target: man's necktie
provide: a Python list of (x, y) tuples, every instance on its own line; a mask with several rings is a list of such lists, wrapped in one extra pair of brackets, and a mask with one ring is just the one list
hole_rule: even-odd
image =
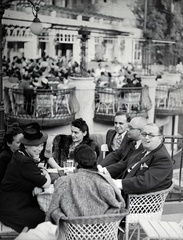
[(116, 139), (116, 149), (120, 149), (119, 148), (121, 144), (122, 140), (121, 134), (119, 134)]

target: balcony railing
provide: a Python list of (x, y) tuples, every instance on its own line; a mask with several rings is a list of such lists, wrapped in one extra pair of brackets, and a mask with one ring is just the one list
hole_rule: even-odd
[(158, 85), (156, 89), (155, 106), (155, 114), (158, 115), (183, 115), (183, 83), (182, 85), (176, 84), (178, 85), (171, 85), (161, 84), (163, 85)]
[(34, 91), (33, 89), (24, 89), (10, 88), (4, 87), (4, 101), (5, 115), (5, 119), (8, 124), (12, 122), (18, 122), (21, 126), (33, 122), (38, 122), (42, 126), (58, 126), (67, 124), (73, 121), (75, 117), (75, 113), (79, 110), (79, 105), (75, 95), (75, 87), (65, 89), (57, 90), (38, 90)]
[(142, 87), (118, 88), (111, 88), (97, 87), (95, 90), (95, 105), (94, 116), (94, 120), (103, 121), (109, 121), (109, 122), (113, 121), (113, 118), (116, 112), (121, 110), (125, 113), (128, 113), (130, 117), (138, 116), (142, 116), (147, 117), (147, 115), (148, 107), (144, 101), (144, 94), (146, 90), (146, 89)]
[(173, 177), (175, 185), (175, 186), (172, 192), (170, 193), (168, 198), (167, 201), (176, 201), (174, 200), (182, 201), (183, 199), (183, 138), (182, 136), (178, 136), (166, 135), (164, 136), (165, 142), (164, 140), (165, 145), (169, 151), (172, 158), (174, 162), (173, 169), (174, 167), (173, 173)]

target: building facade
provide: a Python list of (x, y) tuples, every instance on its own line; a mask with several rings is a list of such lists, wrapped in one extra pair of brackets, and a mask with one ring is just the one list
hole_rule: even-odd
[(86, 26), (90, 32), (89, 39), (87, 43), (87, 62), (95, 60), (112, 61), (115, 59), (122, 63), (129, 63), (127, 62), (137, 63), (141, 63), (141, 48), (138, 40), (141, 36), (141, 30), (136, 27), (135, 17), (129, 7), (129, 1), (125, 0), (101, 0), (103, 1), (91, 0), (86, 1), (78, 0), (48, 0), (41, 3), (40, 5), (39, 18), (43, 24), (44, 30), (40, 36), (36, 36), (31, 33), (29, 27), (33, 18), (32, 14), (28, 14), (29, 7), (21, 5), (18, 0), (16, 5), (12, 5), (10, 9), (6, 10), (3, 16), (3, 23), (7, 31), (6, 42), (5, 40), (3, 55), (11, 59), (16, 55), (20, 57), (33, 58), (38, 58), (45, 55), (55, 58), (59, 57), (59, 58), (63, 57), (69, 60), (71, 59), (79, 63), (81, 59), (80, 53), (81, 51), (81, 45), (80, 41), (81, 35), (77, 34), (81, 26)]

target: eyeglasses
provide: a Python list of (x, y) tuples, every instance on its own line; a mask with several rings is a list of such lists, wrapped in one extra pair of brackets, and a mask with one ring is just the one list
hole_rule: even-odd
[(120, 125), (124, 125), (124, 123), (122, 122), (114, 122), (115, 125), (119, 124)]
[(134, 129), (142, 130), (139, 128), (135, 128), (130, 125), (128, 125), (128, 129), (131, 130), (136, 130)]
[(155, 136), (160, 136), (162, 135), (157, 135), (150, 133), (149, 134), (145, 132), (142, 132), (141, 134), (144, 138), (148, 136), (150, 138), (157, 137)]

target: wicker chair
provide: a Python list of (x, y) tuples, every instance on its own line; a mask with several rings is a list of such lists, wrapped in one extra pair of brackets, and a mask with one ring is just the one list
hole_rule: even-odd
[(82, 217), (78, 217), (61, 220), (59, 230), (60, 228), (60, 238), (58, 239), (69, 240), (117, 240), (118, 238), (118, 228), (119, 224), (124, 217), (128, 214), (128, 210), (124, 210), (124, 212), (119, 214), (110, 214), (95, 216)]
[(115, 114), (115, 104), (116, 100), (115, 91), (114, 93), (113, 89), (107, 89), (106, 87), (106, 89), (100, 92), (98, 92), (99, 96), (99, 99), (100, 101), (96, 110), (97, 112), (101, 112), (102, 111), (104, 113), (109, 114), (110, 111), (112, 113), (110, 114)]
[[(142, 220), (160, 220), (162, 215), (164, 203), (169, 192), (173, 189), (174, 184), (172, 181), (172, 185), (168, 188), (164, 190), (145, 194), (129, 194), (128, 199), (128, 206), (129, 214), (126, 218), (125, 230), (125, 234), (126, 240), (131, 239), (135, 231), (138, 229), (138, 239), (140, 239), (140, 232), (138, 226), (139, 221)], [(132, 225), (135, 226), (131, 235), (129, 239), (129, 232), (130, 224), (134, 224)]]

